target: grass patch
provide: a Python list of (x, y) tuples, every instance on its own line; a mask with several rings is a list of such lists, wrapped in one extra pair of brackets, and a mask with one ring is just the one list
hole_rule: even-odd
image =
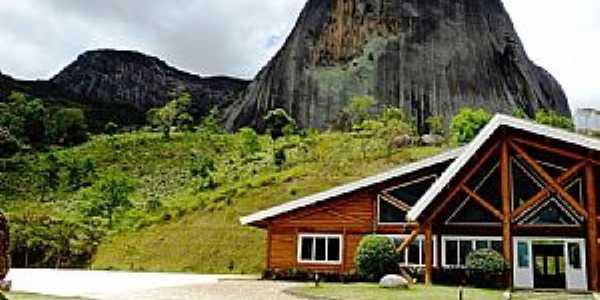
[(91, 299), (82, 298), (64, 297), (60, 297), (44, 295), (35, 294), (23, 293), (9, 293), (5, 296), (10, 300), (89, 300)]
[[(290, 289), (290, 291), (295, 294), (311, 297), (318, 297), (327, 299), (346, 300), (433, 300), (456, 299), (458, 291), (457, 287), (437, 286), (428, 287), (421, 285), (415, 285), (407, 290), (395, 290), (379, 288), (377, 284), (366, 283), (350, 284), (341, 284), (325, 283), (319, 289), (312, 286), (307, 286)], [(476, 289), (467, 288), (464, 293), (464, 300), (501, 300), (503, 292), (498, 290)]]

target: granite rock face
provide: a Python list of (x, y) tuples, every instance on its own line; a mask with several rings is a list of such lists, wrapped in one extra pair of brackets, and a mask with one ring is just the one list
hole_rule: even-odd
[(132, 51), (102, 50), (85, 52), (50, 81), (60, 87), (69, 98), (77, 99), (84, 104), (108, 106), (113, 105), (124, 105), (131, 106), (142, 113), (152, 108), (164, 106), (176, 94), (186, 91), (191, 92), (200, 114), (206, 114), (213, 106), (223, 107), (232, 102), (247, 87), (247, 81), (225, 77), (217, 77), (205, 78), (181, 71), (168, 65), (160, 59)]
[(404, 108), (407, 115), (415, 119), (421, 130), (425, 129), (427, 116), (441, 115), (448, 119), (464, 106), (483, 107), (493, 112), (511, 113), (515, 108), (523, 108), (529, 115), (540, 109), (553, 110), (567, 116), (571, 115), (567, 99), (559, 83), (547, 72), (529, 59), (508, 14), (500, 0), (309, 0), (301, 14), (294, 29), (283, 47), (260, 72), (248, 88), (244, 96), (230, 107), (226, 116), (226, 127), (231, 130), (246, 126), (261, 127), (262, 117), (271, 109), (284, 108), (304, 127), (327, 128), (354, 95), (373, 95), (377, 101), (377, 111), (388, 105)]

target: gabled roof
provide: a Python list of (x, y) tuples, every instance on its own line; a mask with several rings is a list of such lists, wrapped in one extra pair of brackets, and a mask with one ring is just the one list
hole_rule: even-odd
[(265, 210), (256, 213), (245, 217), (240, 218), (241, 224), (246, 225), (261, 221), (285, 213), (339, 196), (376, 184), (404, 175), (412, 173), (421, 169), (429, 167), (455, 159), (463, 152), (463, 147), (423, 160), (391, 170), (387, 172), (373, 176), (348, 184), (334, 188), (330, 190), (293, 201)]
[(409, 212), (406, 218), (411, 221), (416, 221), (432, 202), (471, 159), (475, 154), (492, 136), (500, 127), (505, 127), (522, 130), (527, 132), (572, 144), (589, 149), (600, 151), (600, 140), (591, 138), (564, 130), (542, 125), (529, 121), (499, 114), (492, 119), (489, 124), (485, 126), (474, 140), (464, 148), (464, 152), (455, 160)]

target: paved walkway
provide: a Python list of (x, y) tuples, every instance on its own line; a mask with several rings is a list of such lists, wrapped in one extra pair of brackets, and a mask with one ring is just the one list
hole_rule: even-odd
[(166, 299), (171, 300), (238, 299), (251, 300), (255, 299), (294, 300), (297, 299), (284, 294), (283, 290), (294, 285), (289, 283), (280, 283), (257, 281), (255, 276), (225, 275), (206, 275), (155, 273), (139, 273), (123, 272), (29, 269), (12, 269), (7, 278), (13, 281), (13, 291), (68, 297), (82, 297), (103, 300), (141, 300), (154, 299), (159, 300)]

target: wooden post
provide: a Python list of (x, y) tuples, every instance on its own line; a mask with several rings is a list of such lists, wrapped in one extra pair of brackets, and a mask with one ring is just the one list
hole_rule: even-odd
[(594, 165), (589, 161), (586, 166), (586, 182), (587, 204), (587, 209), (589, 216), (587, 224), (587, 234), (588, 254), (587, 252), (589, 271), (589, 286), (592, 291), (598, 291), (598, 253), (597, 212), (596, 203), (597, 201), (595, 176), (594, 171)]
[(433, 264), (434, 256), (433, 245), (433, 241), (432, 224), (431, 223), (427, 223), (424, 228), (425, 238), (425, 285), (432, 285)]
[(345, 272), (346, 260), (346, 255), (345, 255), (347, 247), (347, 230), (345, 226), (343, 229), (343, 233), (342, 244), (340, 245), (342, 248), (342, 256), (340, 257), (341, 261), (341, 272), (343, 276)]
[(271, 222), (267, 223), (267, 235), (266, 239), (267, 239), (266, 258), (266, 269), (269, 270), (271, 269), (271, 258), (272, 238), (272, 228), (270, 223)]
[[(511, 222), (512, 218), (511, 213), (510, 173), (509, 162), (510, 159), (507, 140), (502, 143), (501, 156), (501, 190), (502, 202), (503, 224), (503, 252), (505, 260), (513, 267), (512, 254), (512, 243)], [(513, 284), (512, 271), (508, 274), (508, 287), (512, 288)]]

